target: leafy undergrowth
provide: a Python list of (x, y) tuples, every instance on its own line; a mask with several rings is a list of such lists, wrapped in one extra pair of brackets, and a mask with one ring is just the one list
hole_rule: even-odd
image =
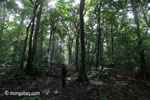
[[(119, 70), (107, 69), (97, 74), (93, 75), (89, 75), (89, 77), (90, 83), (88, 84), (82, 85), (78, 83), (74, 83), (74, 80), (76, 80), (76, 75), (71, 71), (69, 71), (66, 80), (66, 88), (61, 88), (61, 79), (59, 71), (57, 71), (53, 77), (47, 77), (49, 76), (43, 77), (28, 77), (24, 79), (11, 79), (7, 82), (3, 83), (1, 83), (0, 88), (0, 100), (150, 100), (150, 83), (146, 81), (136, 81), (133, 77), (132, 81), (129, 76), (124, 75), (124, 72), (120, 72)], [(7, 96), (5, 95), (5, 91), (18, 92), (40, 92), (40, 96), (39, 94), (35, 96)]]

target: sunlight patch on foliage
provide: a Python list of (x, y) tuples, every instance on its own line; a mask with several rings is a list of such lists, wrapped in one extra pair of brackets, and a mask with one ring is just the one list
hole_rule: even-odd
[(128, 12), (127, 14), (128, 18), (134, 18), (133, 13), (132, 12)]
[(53, 0), (48, 3), (48, 4), (50, 8), (56, 8), (57, 1), (55, 0)]
[(19, 8), (23, 8), (23, 6), (21, 2), (17, 1), (16, 2)]

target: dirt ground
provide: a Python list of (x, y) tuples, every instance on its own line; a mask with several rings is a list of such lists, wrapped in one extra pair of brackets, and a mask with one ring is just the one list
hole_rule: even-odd
[[(101, 76), (89, 76), (90, 83), (88, 84), (82, 85), (78, 83), (73, 83), (76, 79), (76, 77), (70, 77), (73, 73), (73, 71), (69, 71), (66, 80), (66, 86), (65, 88), (61, 88), (61, 82), (60, 71), (56, 71), (54, 76), (52, 77), (47, 76), (45, 77), (29, 77), (25, 79), (12, 79), (5, 83), (0, 83), (0, 100), (150, 100), (150, 82), (146, 81), (138, 81), (133, 78), (132, 81), (130, 77), (125, 74), (125, 72), (122, 72), (118, 70), (109, 69), (105, 69), (104, 72), (108, 74)], [(10, 95), (6, 96), (5, 93), (6, 91), (11, 92), (37, 92), (41, 93), (35, 96), (17, 96), (19, 95), (11, 96)]]

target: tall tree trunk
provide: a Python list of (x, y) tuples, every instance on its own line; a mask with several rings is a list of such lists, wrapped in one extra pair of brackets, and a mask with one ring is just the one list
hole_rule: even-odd
[[(30, 27), (31, 27), (31, 31), (30, 35), (29, 46), (28, 57), (27, 61), (29, 61), (30, 57), (29, 59), (29, 55), (31, 54), (31, 49), (32, 45), (31, 47), (32, 43), (32, 36), (34, 28), (34, 24), (36, 13), (37, 8), (38, 8), (37, 2), (36, 0), (33, 11), (33, 15), (32, 19), (29, 24), (26, 30), (26, 35), (25, 39), (24, 44), (22, 55), (21, 64), (21, 69), (25, 68), (24, 67), (24, 62), (26, 49), (27, 43), (29, 32)], [(28, 69), (28, 65), (27, 68), (26, 69)], [(31, 26), (32, 23), (32, 28)], [(26, 70), (26, 71), (27, 71), (28, 70)]]
[(2, 37), (3, 35), (4, 27), (4, 23), (3, 21), (2, 27), (0, 31), (0, 44), (1, 42)]
[(90, 68), (90, 59), (91, 57), (90, 56), (91, 52), (90, 54), (91, 45), (91, 41), (92, 40), (88, 39), (87, 44), (87, 58), (86, 56), (87, 60), (86, 58), (87, 62), (86, 63), (88, 67), (89, 70)]
[(51, 28), (49, 41), (47, 53), (48, 52), (50, 51), (51, 43), (51, 39), (53, 34), (56, 29), (54, 26), (54, 19), (52, 19), (52, 21)]
[(43, 62), (43, 46), (44, 34), (44, 26), (43, 24), (40, 32), (41, 33), (40, 40), (40, 46), (41, 50), (40, 55), (40, 60), (39, 65), (40, 67)]
[(113, 65), (114, 61), (114, 57), (113, 59), (114, 51), (114, 42), (113, 29), (113, 25), (111, 23), (111, 50), (112, 62)]
[(102, 1), (99, 3), (98, 3), (96, 7), (97, 7), (97, 12), (96, 10), (97, 14), (96, 12), (97, 16), (96, 14), (97, 18), (97, 22), (98, 22), (97, 30), (98, 34), (97, 35), (97, 51), (96, 64), (97, 69), (98, 68), (102, 58), (102, 53), (101, 49), (102, 51), (101, 46), (102, 48), (101, 43), (102, 45), (101, 40), (101, 30), (100, 26), (101, 28), (100, 24), (101, 18), (100, 17), (101, 11)]
[(98, 32), (97, 37), (97, 45), (96, 58), (96, 67), (98, 68), (99, 67), (100, 59), (99, 60), (100, 56), (100, 43), (99, 45), (100, 41), (100, 36)]
[(131, 0), (132, 11), (133, 11), (135, 23), (136, 25), (136, 34), (138, 39), (137, 43), (138, 42), (139, 51), (140, 61), (141, 64), (140, 67), (141, 68), (139, 72), (136, 77), (138, 79), (149, 79), (150, 81), (150, 76), (149, 78), (150, 75), (147, 70), (146, 62), (145, 58), (144, 49), (142, 47), (142, 42), (143, 42), (141, 38), (141, 33), (139, 21), (138, 16), (138, 11), (136, 10), (135, 1), (133, 0)]
[(33, 72), (33, 67), (31, 66), (32, 60), (31, 55), (32, 57), (32, 40), (34, 28), (34, 22), (35, 24), (34, 20), (35, 21), (35, 17), (32, 23), (31, 32), (30, 32), (29, 45), (28, 56), (27, 61), (27, 65), (25, 70), (26, 74), (31, 74), (32, 70)]
[(79, 32), (80, 34), (79, 25), (81, 24), (77, 24), (76, 26), (75, 24), (76, 33), (75, 38), (76, 36), (75, 40), (76, 38), (75, 42), (76, 41), (75, 54), (75, 63), (76, 71), (79, 71), (78, 61), (79, 57)]
[(50, 36), (49, 39), (47, 54), (48, 55), (47, 64), (50, 69), (50, 55), (51, 57), (50, 53), (51, 45), (52, 34), (53, 36), (54, 25), (52, 21)]
[[(34, 57), (36, 53), (36, 46), (38, 34), (39, 32), (38, 33), (39, 29), (41, 16), (42, 12), (42, 8), (43, 4), (41, 4), (39, 10), (39, 12), (37, 16), (36, 24), (34, 37), (33, 41), (33, 45), (34, 46), (30, 45), (32, 47), (28, 48), (32, 50), (30, 51), (29, 52), (27, 66), (27, 68), (26, 73), (30, 75), (34, 74), (33, 73), (33, 65)], [(32, 41), (29, 42), (32, 44)], [(33, 39), (31, 38), (30, 38), (31, 40)], [(33, 25), (34, 26), (34, 22)], [(34, 29), (34, 27), (32, 28)]]
[(42, 12), (42, 7), (43, 5), (41, 3), (39, 10), (38, 17), (37, 15), (37, 20), (36, 24), (34, 37), (33, 44), (32, 56), (34, 60), (35, 53), (36, 55), (36, 50), (37, 40), (39, 32), (40, 21)]
[(79, 33), (77, 31), (76, 36), (76, 47), (75, 60), (76, 71), (80, 70), (78, 68), (78, 53), (79, 41)]
[[(52, 64), (53, 57), (54, 47), (54, 45), (51, 46), (52, 43), (54, 43), (54, 34), (56, 30), (55, 24), (54, 23), (54, 19), (52, 19), (51, 32), (50, 33), (49, 44), (47, 52), (48, 54), (48, 65), (50, 73), (52, 70), (52, 66), (53, 62)], [(50, 51), (50, 48), (52, 48), (52, 51)], [(53, 37), (53, 41), (52, 39)]]
[(6, 15), (5, 14), (4, 18), (0, 19), (3, 20), (2, 26), (0, 30), (0, 43), (1, 45), (1, 40), (3, 36), (4, 28), (5, 30), (8, 26), (8, 24), (5, 24)]
[[(89, 69), (91, 70), (91, 66), (95, 65), (94, 64), (94, 57), (96, 56), (95, 54), (92, 58), (91, 56), (90, 65)], [(95, 48), (94, 47), (92, 51), (94, 52), (92, 52), (94, 55), (97, 49), (96, 47)]]
[(83, 13), (85, 0), (80, 0), (80, 25), (81, 39), (80, 37), (81, 41), (81, 61), (82, 65), (79, 71), (79, 75), (77, 81), (81, 83), (88, 82), (89, 82), (88, 78), (87, 77), (85, 66), (85, 51), (84, 36), (84, 22)]
[(28, 37), (29, 29), (31, 25), (31, 24), (33, 21), (33, 19), (32, 19), (28, 26), (26, 30), (26, 37), (25, 37), (23, 49), (21, 62), (21, 69), (25, 68), (24, 67), (24, 61), (26, 49)]
[(53, 59), (54, 55), (55, 51), (54, 53), (55, 49), (55, 38), (53, 33), (53, 35), (52, 44), (53, 42), (52, 47), (51, 55), (50, 64), (50, 72), (52, 72), (53, 64)]
[(73, 63), (72, 62), (72, 48), (73, 40), (70, 36), (69, 42), (70, 41), (68, 49), (69, 57), (69, 64)]
[(105, 35), (107, 48), (108, 51), (108, 25), (106, 23), (106, 31)]

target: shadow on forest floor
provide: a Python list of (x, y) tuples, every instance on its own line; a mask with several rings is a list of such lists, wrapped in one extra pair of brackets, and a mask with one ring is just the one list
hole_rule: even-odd
[[(124, 74), (126, 73), (118, 70), (110, 69), (105, 69), (104, 71), (108, 73), (106, 77), (102, 76), (101, 77), (93, 76), (89, 76), (90, 84), (82, 85), (78, 83), (74, 83), (75, 78), (77, 77), (72, 77), (70, 76), (74, 73), (71, 71), (69, 71), (66, 80), (66, 88), (61, 88), (61, 78), (60, 76), (50, 77), (30, 77), (26, 79), (22, 79), (16, 80), (18, 79), (9, 80), (8, 82), (0, 84), (0, 100), (150, 100), (150, 83), (145, 81), (136, 81), (133, 77), (132, 81), (131, 78)], [(4, 91), (13, 92), (40, 92), (40, 95), (34, 96), (18, 96), (17, 94), (13, 94), (17, 96), (6, 96)], [(56, 75), (61, 74), (57, 70)]]

